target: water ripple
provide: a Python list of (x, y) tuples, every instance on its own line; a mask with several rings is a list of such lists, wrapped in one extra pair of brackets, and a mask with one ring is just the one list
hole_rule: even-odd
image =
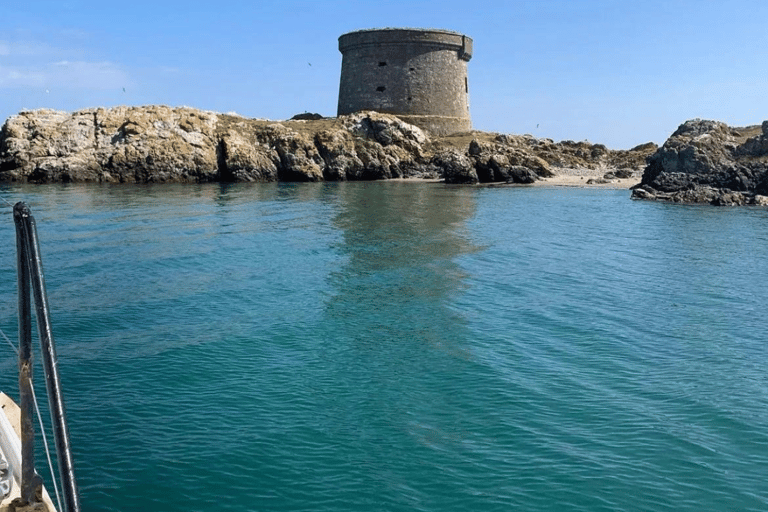
[[(768, 487), (762, 478), (768, 461), (768, 381), (761, 312), (768, 297), (756, 276), (768, 272), (768, 231), (763, 210), (698, 208), (629, 201), (625, 192), (553, 189), (485, 189), (391, 182), (369, 183), (163, 187), (17, 187), (13, 195), (27, 194), (38, 217), (84, 510), (508, 510), (567, 511), (768, 510)], [(15, 331), (15, 299), (10, 286), (0, 296), (0, 325), (8, 334)], [(13, 388), (14, 359), (0, 356), (0, 388)], [(0, 265), (3, 281), (14, 283), (13, 254), (5, 254)], [(2, 225), (3, 237), (12, 238), (12, 226)]]

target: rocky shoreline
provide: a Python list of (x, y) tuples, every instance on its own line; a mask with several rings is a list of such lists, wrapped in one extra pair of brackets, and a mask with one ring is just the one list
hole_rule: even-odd
[(768, 205), (768, 121), (764, 121), (761, 126), (752, 126), (741, 128), (731, 127), (721, 122), (696, 119), (682, 124), (656, 152), (650, 156), (640, 184), (633, 188), (632, 198), (689, 203), (701, 203), (717, 205)]
[(0, 182), (47, 183), (178, 183), (369, 180), (417, 178), (437, 180), (455, 184), (538, 184), (632, 188), (632, 199), (725, 205), (768, 204), (768, 123), (736, 129), (720, 122), (696, 119), (683, 123), (661, 147), (649, 142), (628, 150), (609, 150), (605, 145), (475, 131), (434, 138), (393, 116), (369, 111), (331, 118), (305, 113), (287, 121), (253, 119), (183, 107), (152, 106), (123, 107), (95, 108), (70, 113), (51, 110), (24, 111), (8, 119), (0, 131)]
[(634, 177), (638, 181), (646, 159), (658, 146), (649, 143), (627, 151), (608, 150), (604, 145), (570, 141), (556, 142), (527, 135), (508, 135), (476, 131), (431, 138), (418, 128), (389, 115), (367, 111), (331, 119), (306, 114), (287, 121), (272, 121), (246, 118), (183, 107), (150, 106), (87, 109), (71, 113), (49, 110), (25, 111), (8, 119), (0, 132), (0, 182), (58, 183), (81, 182), (121, 183), (171, 183), (372, 180), (400, 178), (430, 178), (452, 183), (503, 183), (532, 184), (575, 170), (600, 185)]

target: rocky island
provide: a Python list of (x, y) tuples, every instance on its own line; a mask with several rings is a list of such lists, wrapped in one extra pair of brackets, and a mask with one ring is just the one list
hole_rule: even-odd
[(645, 144), (630, 150), (611, 150), (602, 145), (570, 141), (556, 142), (527, 135), (509, 135), (476, 131), (434, 137), (394, 116), (373, 112), (362, 112), (330, 118), (304, 114), (287, 121), (259, 120), (183, 107), (151, 106), (83, 109), (72, 113), (50, 110), (25, 111), (7, 119), (0, 132), (0, 182), (60, 183), (77, 182), (122, 183), (168, 183), (376, 180), (398, 178), (422, 178), (441, 179), (448, 183), (535, 183), (564, 173), (588, 178), (580, 183), (605, 183), (634, 177), (637, 184), (647, 157), (657, 150), (656, 144)]
[(369, 111), (329, 118), (304, 113), (286, 121), (253, 119), (183, 107), (151, 106), (123, 107), (85, 109), (71, 113), (51, 110), (24, 111), (8, 119), (0, 131), (0, 182), (58, 183), (81, 182), (114, 183), (179, 183), (370, 180), (405, 178), (425, 178), (460, 184), (535, 184), (569, 176), (571, 185), (633, 186), (632, 198), (723, 205), (768, 204), (768, 120), (761, 125), (735, 129), (721, 122), (696, 119), (683, 123), (661, 147), (649, 142), (629, 150), (612, 150), (597, 144), (475, 131), (433, 136), (393, 115)]

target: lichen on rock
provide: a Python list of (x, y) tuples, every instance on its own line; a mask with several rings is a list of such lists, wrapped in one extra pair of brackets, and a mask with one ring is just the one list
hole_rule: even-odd
[(611, 151), (604, 146), (567, 141), (559, 143), (526, 135), (505, 135), (477, 131), (429, 138), (424, 131), (392, 115), (366, 111), (333, 118), (312, 117), (278, 122), (180, 107), (154, 106), (122, 107), (88, 109), (70, 113), (47, 110), (24, 111), (8, 119), (0, 132), (0, 182), (54, 183), (59, 182), (115, 182), (119, 183), (317, 181), (369, 180), (412, 177), (443, 178), (450, 183), (530, 183), (553, 175), (559, 167), (597, 169), (612, 165), (634, 170), (656, 146), (636, 151)]

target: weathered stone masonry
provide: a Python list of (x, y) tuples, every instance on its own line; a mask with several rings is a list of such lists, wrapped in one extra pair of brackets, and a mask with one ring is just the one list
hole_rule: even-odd
[(338, 107), (338, 115), (344, 115), (363, 110), (372, 110), (396, 115), (405, 121), (418, 126), (434, 135), (444, 135), (471, 129), (467, 67), (472, 55), (472, 39), (459, 33), (441, 30), (405, 29), (376, 29), (356, 31), (342, 35), (339, 39), (339, 50), (343, 54)]

